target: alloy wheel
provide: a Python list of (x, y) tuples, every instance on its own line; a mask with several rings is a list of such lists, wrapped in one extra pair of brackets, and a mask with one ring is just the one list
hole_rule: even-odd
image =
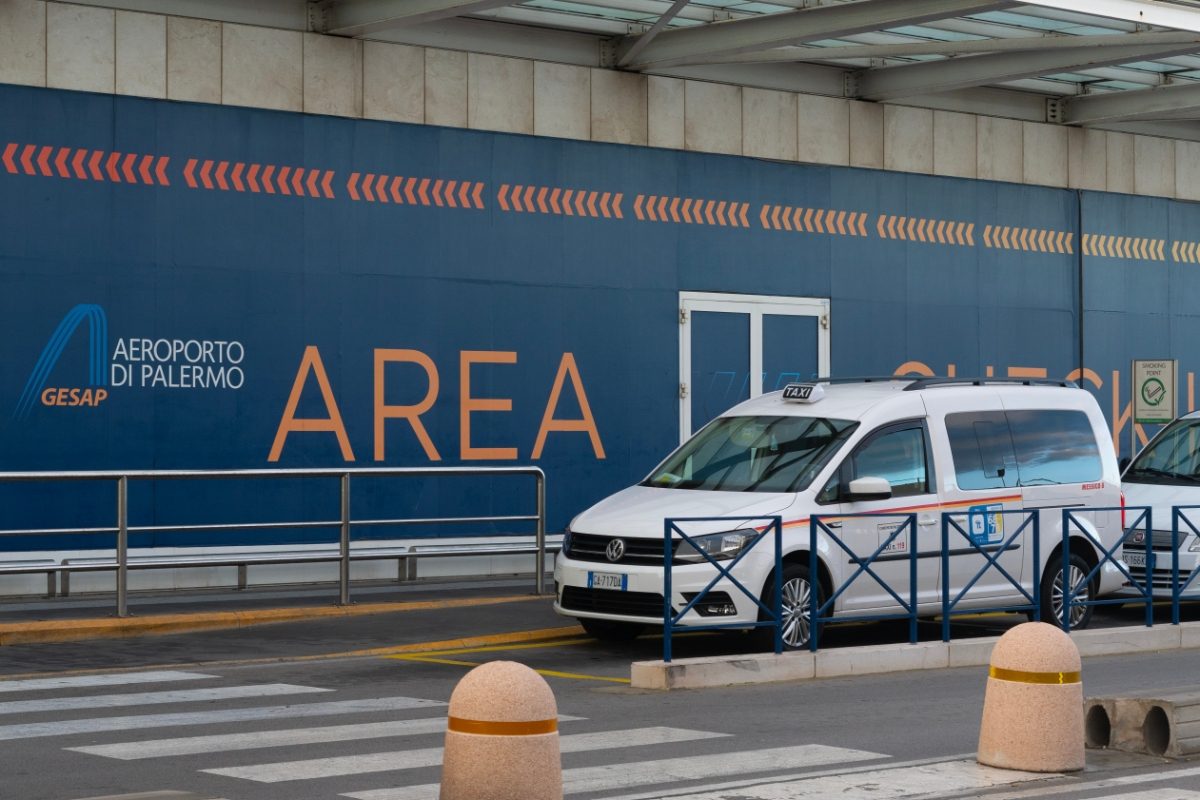
[(786, 646), (797, 649), (807, 644), (810, 636), (811, 586), (807, 578), (793, 578), (782, 585), (782, 616), (783, 620), (782, 637)]
[[(1072, 587), (1080, 587), (1072, 592), (1072, 606), (1070, 614), (1070, 624), (1073, 629), (1087, 614), (1087, 606), (1076, 604), (1090, 601), (1090, 587), (1084, 580), (1085, 573), (1077, 564), (1071, 563), (1068, 570), (1068, 579)], [(1062, 571), (1058, 570), (1055, 575), (1052, 587), (1051, 602), (1055, 621), (1061, 625), (1063, 618), (1064, 594)]]

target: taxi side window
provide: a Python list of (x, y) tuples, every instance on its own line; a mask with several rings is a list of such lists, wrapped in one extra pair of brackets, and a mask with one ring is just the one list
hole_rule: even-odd
[(835, 502), (842, 493), (842, 487), (855, 478), (870, 476), (886, 478), (891, 486), (893, 498), (930, 493), (924, 431), (920, 425), (885, 431), (878, 434), (859, 447), (847, 460), (818, 496), (817, 501), (823, 503)]

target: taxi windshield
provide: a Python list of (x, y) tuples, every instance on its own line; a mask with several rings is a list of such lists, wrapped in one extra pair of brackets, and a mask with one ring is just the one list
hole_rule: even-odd
[(689, 440), (652, 473), (641, 485), (664, 488), (751, 492), (796, 492), (805, 489), (858, 425), (855, 421), (799, 416), (737, 416), (717, 418)]
[(1141, 452), (1122, 476), (1122, 481), (1136, 483), (1156, 483), (1174, 485), (1187, 485), (1200, 483), (1200, 418), (1176, 421), (1167, 428)]

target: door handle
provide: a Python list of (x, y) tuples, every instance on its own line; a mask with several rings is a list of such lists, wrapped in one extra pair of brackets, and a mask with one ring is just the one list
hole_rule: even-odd
[(937, 524), (937, 518), (933, 517), (924, 517), (922, 518), (918, 518), (918, 525), (925, 527)]
[(822, 523), (827, 527), (833, 529), (840, 529), (843, 525), (843, 521), (834, 521), (832, 522)]

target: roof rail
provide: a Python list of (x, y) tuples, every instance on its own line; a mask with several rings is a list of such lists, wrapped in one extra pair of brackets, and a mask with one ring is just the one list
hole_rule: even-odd
[(874, 376), (821, 377), (813, 379), (809, 382), (816, 383), (826, 383), (830, 384), (845, 383), (858, 383), (912, 381), (922, 379), (916, 376), (894, 375), (887, 375), (879, 376)]
[(1079, 388), (1075, 382), (1064, 380), (996, 377), (927, 377), (915, 379), (913, 383), (905, 387), (905, 391), (909, 391), (946, 386), (967, 385), (1013, 385), (1036, 386), (1049, 386), (1067, 388)]

